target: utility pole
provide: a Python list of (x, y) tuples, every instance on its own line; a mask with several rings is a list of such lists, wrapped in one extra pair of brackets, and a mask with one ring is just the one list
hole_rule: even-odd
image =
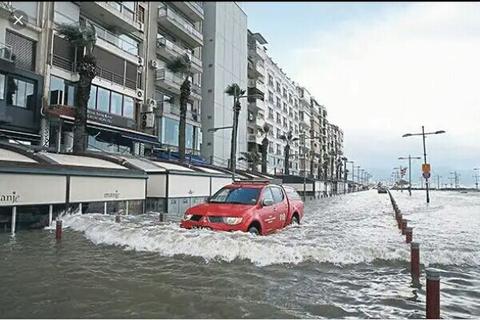
[(437, 177), (437, 190), (440, 190), (440, 180), (441, 176), (439, 175), (435, 176)]
[(455, 171), (453, 172), (449, 173), (454, 175), (453, 176), (452, 180), (454, 180), (456, 190), (459, 186), (459, 177), (460, 175)]
[(411, 166), (411, 160), (414, 159), (421, 159), (421, 157), (413, 157), (410, 155), (407, 156), (409, 157), (401, 157), (397, 158), (400, 160), (404, 160), (408, 159), (409, 165), (408, 169), (409, 173), (409, 193), (410, 197), (412, 195), (411, 188), (411, 183), (412, 185), (411, 178), (411, 171), (412, 173)]

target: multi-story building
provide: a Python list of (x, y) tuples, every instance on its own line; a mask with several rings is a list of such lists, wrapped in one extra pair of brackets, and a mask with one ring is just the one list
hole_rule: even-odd
[[(235, 83), (246, 91), (248, 85), (247, 68), (247, 16), (236, 2), (204, 2), (204, 8), (205, 16), (203, 28), (204, 45), (203, 50), (202, 97), (202, 112), (201, 116), (203, 131), (201, 155), (213, 164), (223, 166), (228, 166), (230, 158), (232, 129), (218, 130), (211, 129), (233, 125), (233, 98), (225, 93), (227, 86)], [(237, 156), (247, 151), (247, 132), (248, 100), (241, 98), (241, 109), (238, 120), (237, 149)]]
[[(299, 98), (295, 84), (272, 59), (266, 53), (266, 40), (258, 33), (248, 32), (249, 45), (249, 90), (253, 93), (260, 92), (264, 94), (264, 101), (258, 100), (252, 100), (249, 104), (249, 122), (248, 126), (249, 134), (249, 151), (261, 150), (262, 141), (265, 135), (263, 128), (265, 125), (269, 127), (268, 134), (269, 143), (268, 148), (268, 155), (267, 172), (271, 174), (284, 174), (286, 140), (280, 138), (291, 130), (294, 138), (299, 138), (300, 132)], [(299, 141), (290, 141), (289, 174), (299, 174)]]
[[(162, 151), (177, 151), (179, 142), (180, 87), (188, 76), (191, 84), (191, 92), (187, 106), (186, 135), (186, 154), (199, 154), (202, 140), (201, 111), (201, 102), (202, 98), (201, 87), (201, 76), (203, 68), (202, 57), (203, 38), (202, 29), (204, 17), (204, 10), (201, 2), (174, 2), (149, 2), (147, 39), (146, 48), (146, 94), (156, 107), (156, 135), (160, 142)], [(175, 73), (167, 67), (168, 62), (186, 54), (190, 61), (190, 74)]]
[(343, 157), (343, 131), (337, 126), (328, 122), (327, 127), (327, 155), (326, 157), (328, 165), (327, 172), (327, 178), (333, 180), (343, 180), (342, 174), (343, 170), (341, 157)]
[(300, 137), (300, 146), (301, 144), (300, 153), (300, 175), (312, 176), (313, 174), (310, 170), (312, 163), (312, 158), (315, 164), (315, 159), (314, 152), (312, 152), (312, 145), (314, 146), (315, 137), (313, 134), (311, 120), (312, 116), (311, 111), (311, 101), (312, 97), (309, 91), (305, 87), (297, 86), (297, 90), (299, 97), (299, 102), (298, 109), (300, 121), (300, 131), (303, 133)]
[[(47, 58), (47, 54), (44, 50), (47, 40), (41, 28), (41, 22), (44, 17), (44, 7), (50, 5), (46, 3), (24, 2), (0, 2), (0, 140), (19, 140), (26, 143), (40, 144), (40, 124), (42, 100), (44, 93), (45, 62)], [(25, 15), (20, 20), (25, 25), (21, 28), (12, 23), (11, 18), (14, 10), (21, 10)]]
[[(69, 150), (72, 144), (72, 129), (74, 118), (75, 98), (79, 76), (76, 70), (79, 53), (75, 46), (59, 33), (61, 24), (91, 26), (95, 27), (96, 37), (94, 52), (97, 63), (97, 74), (93, 80), (88, 104), (87, 129), (89, 149), (113, 152), (128, 152), (142, 154), (145, 147), (150, 149), (158, 143), (158, 137), (153, 134), (154, 123), (145, 118), (145, 113), (154, 104), (147, 99), (145, 90), (147, 79), (146, 53), (148, 24), (144, 23), (151, 4), (144, 2), (2, 2), (0, 22), (0, 38), (3, 42), (4, 51), (0, 69), (4, 77), (3, 90), (7, 89), (5, 105), (0, 108), (0, 130), (12, 137), (60, 150)], [(26, 14), (25, 26), (12, 23), (17, 9)]]

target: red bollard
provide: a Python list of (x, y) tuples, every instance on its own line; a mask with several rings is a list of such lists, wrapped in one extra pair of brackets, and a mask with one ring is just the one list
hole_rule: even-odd
[(409, 227), (407, 227), (405, 228), (406, 242), (407, 244), (412, 242), (413, 228)]
[(62, 234), (62, 220), (56, 220), (56, 240), (61, 240)]
[(402, 235), (405, 235), (405, 230), (407, 227), (407, 223), (408, 223), (406, 219), (402, 219), (401, 222), (401, 231)]
[(426, 273), (427, 282), (426, 287), (426, 319), (440, 319), (440, 276), (439, 272), (431, 270), (427, 270)]
[(419, 247), (419, 243), (413, 242), (411, 242), (411, 263), (410, 268), (412, 279), (414, 285), (419, 285), (420, 283), (420, 264)]

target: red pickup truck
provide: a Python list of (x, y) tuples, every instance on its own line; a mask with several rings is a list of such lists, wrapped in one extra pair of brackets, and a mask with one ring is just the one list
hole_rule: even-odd
[(300, 223), (304, 214), (304, 203), (294, 188), (264, 182), (238, 181), (224, 187), (207, 199), (207, 202), (190, 208), (186, 211), (180, 225), (183, 228), (208, 228), (213, 230), (232, 231), (241, 231), (264, 235), (268, 234), (284, 227), (291, 223)]

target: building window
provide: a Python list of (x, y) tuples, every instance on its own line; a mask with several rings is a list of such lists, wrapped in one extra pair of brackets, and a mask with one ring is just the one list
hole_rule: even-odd
[(193, 141), (194, 135), (194, 128), (192, 125), (188, 124), (186, 126), (185, 135), (186, 133), (185, 142), (185, 147), (188, 149), (192, 149), (194, 144), (194, 139)]
[(124, 96), (123, 115), (124, 117), (131, 118), (133, 119), (135, 115), (134, 110), (134, 99), (130, 97), (126, 96)]
[(99, 87), (97, 90), (97, 104), (96, 109), (100, 111), (108, 113), (109, 112), (110, 104), (110, 91), (106, 89)]
[(122, 95), (116, 92), (111, 91), (111, 100), (110, 113), (118, 115), (122, 115)]
[(36, 70), (35, 69), (35, 54), (36, 42), (17, 34), (7, 30), (5, 34), (5, 40), (6, 44), (11, 46), (14, 53), (16, 57), (15, 62), (16, 67), (32, 71)]
[(7, 84), (7, 104), (14, 106), (30, 109), (32, 109), (34, 105), (34, 84), (31, 82), (11, 77), (8, 77)]
[(4, 100), (5, 81), (5, 76), (4, 74), (0, 74), (0, 100)]
[(91, 88), (90, 95), (87, 106), (88, 106), (89, 109), (94, 109), (96, 108), (97, 94), (97, 86), (92, 85)]
[(161, 141), (165, 144), (174, 146), (178, 146), (179, 121), (177, 120), (172, 119), (164, 117), (161, 119), (163, 120), (162, 131), (162, 137)]
[(62, 105), (75, 106), (75, 94), (76, 88), (74, 84), (67, 81), (63, 79), (53, 76), (51, 76), (50, 81), (50, 96), (49, 94), (50, 104), (53, 105), (59, 104)]

